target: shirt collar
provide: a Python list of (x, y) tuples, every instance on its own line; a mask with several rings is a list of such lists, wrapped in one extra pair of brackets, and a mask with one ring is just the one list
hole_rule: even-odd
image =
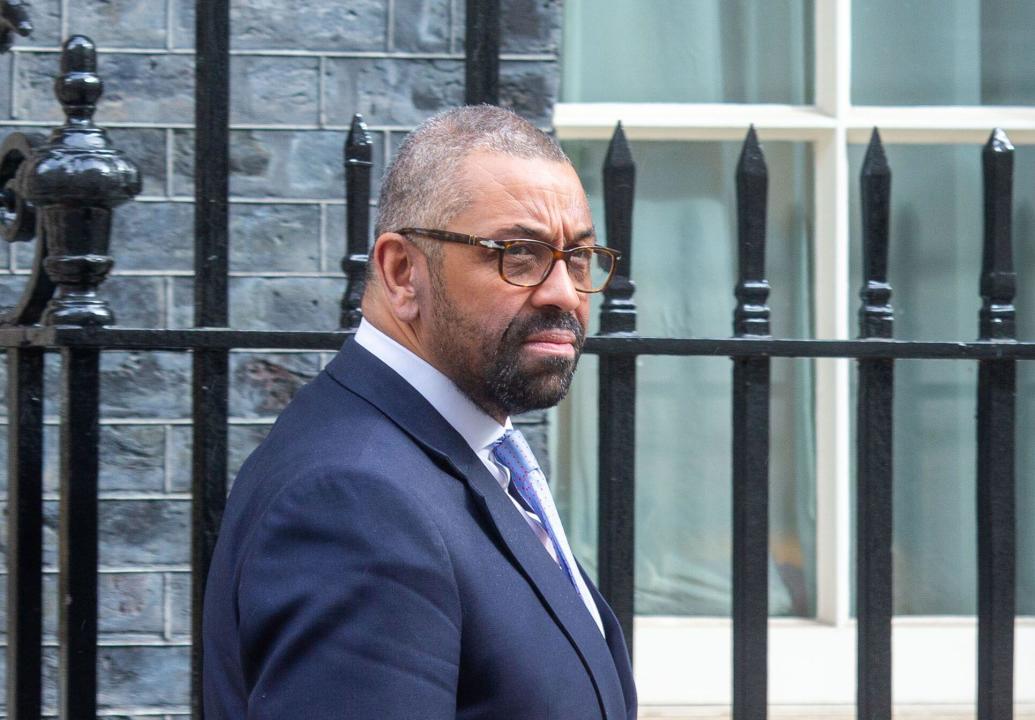
[(423, 359), (384, 333), (363, 318), (353, 339), (394, 370), (428, 401), (461, 436), (476, 453), (483, 453), (497, 441), (512, 425), (509, 416), (502, 426), (475, 404), (445, 375)]

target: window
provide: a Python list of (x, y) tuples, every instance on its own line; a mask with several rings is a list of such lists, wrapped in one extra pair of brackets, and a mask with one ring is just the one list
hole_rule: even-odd
[[(562, 95), (553, 124), (587, 185), (598, 219), (602, 154), (616, 122), (622, 120), (638, 166), (633, 262), (641, 334), (718, 336), (730, 334), (736, 257), (732, 175), (739, 146), (750, 122), (757, 126), (770, 169), (768, 264), (774, 334), (787, 337), (854, 338), (859, 282), (858, 172), (872, 126), (879, 126), (893, 171), (891, 261), (897, 338), (976, 338), (981, 234), (980, 148), (993, 127), (1003, 127), (1018, 147), (1014, 195), (1018, 330), (1021, 339), (1035, 338), (1035, 241), (1035, 200), (1027, 191), (1035, 177), (1035, 127), (1035, 66), (1025, 32), (1035, 21), (1035, 5), (998, 0), (780, 0), (616, 1), (607, 5), (571, 0), (566, 5)], [(644, 704), (727, 703), (729, 698), (729, 360), (643, 358), (640, 365), (637, 449), (637, 667)], [(774, 361), (771, 485), (770, 700), (774, 703), (853, 703), (854, 699), (853, 549), (854, 367), (849, 360)], [(895, 702), (972, 704), (975, 690), (975, 368), (966, 362), (899, 362), (896, 395)], [(559, 453), (554, 462), (577, 553), (590, 560), (594, 552), (595, 421), (591, 416), (595, 366), (586, 362), (572, 397), (558, 412)], [(1035, 366), (1021, 362), (1018, 378), (1018, 612), (1035, 616), (1035, 447), (1020, 440), (1035, 429)], [(1035, 702), (1035, 619), (1018, 619), (1017, 702)]]

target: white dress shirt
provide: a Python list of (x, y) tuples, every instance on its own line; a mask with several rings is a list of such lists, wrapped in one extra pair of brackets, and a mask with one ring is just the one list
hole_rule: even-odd
[[(463, 438), (497, 481), (504, 492), (525, 519), (553, 560), (559, 564), (556, 550), (548, 534), (536, 515), (525, 510), (517, 500), (507, 492), (510, 481), (509, 470), (496, 462), (492, 456), (492, 447), (512, 425), (509, 416), (503, 426), (476, 405), (446, 376), (424, 360), (362, 318), (354, 337), (355, 341), (395, 371), (426, 399)], [(597, 608), (593, 606), (587, 608), (603, 632)]]

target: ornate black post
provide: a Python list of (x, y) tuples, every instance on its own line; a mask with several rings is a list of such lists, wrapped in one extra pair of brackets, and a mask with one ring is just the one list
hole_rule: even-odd
[[(626, 638), (631, 657), (633, 642), (635, 529), (635, 443), (636, 357), (632, 355), (610, 355), (604, 352), (599, 359), (599, 426), (598, 567), (600, 588), (616, 613)], [(636, 333), (636, 308), (633, 300), (634, 286), (631, 279), (632, 219), (635, 188), (635, 166), (620, 122), (613, 135), (603, 167), (606, 235), (608, 246), (622, 253), (611, 284), (605, 293), (601, 311), (601, 335), (627, 335)]]
[(52, 133), (47, 143), (38, 149), (31, 160), (22, 168), (24, 195), (36, 208), (42, 222), (42, 234), (47, 244), (46, 272), (57, 286), (57, 292), (44, 311), (43, 322), (48, 325), (102, 326), (114, 324), (114, 317), (106, 301), (98, 296), (96, 290), (114, 263), (108, 252), (113, 208), (140, 193), (141, 181), (137, 168), (121, 153), (112, 147), (105, 132), (93, 124), (92, 117), (104, 86), (96, 72), (96, 51), (92, 41), (83, 36), (73, 36), (64, 44), (61, 60), (61, 74), (54, 82), (55, 93), (65, 110), (67, 122)]
[(485, 103), (495, 105), (499, 103), (499, 58), (500, 36), (500, 0), (466, 0), (465, 67), (465, 104), (472, 105)]
[[(892, 711), (891, 638), (893, 576), (892, 571), (893, 396), (894, 364), (890, 358), (858, 360), (857, 455), (857, 549), (857, 716), (874, 720), (890, 720)], [(860, 338), (892, 338), (893, 312), (890, 302), (891, 290), (887, 275), (888, 257), (891, 175), (878, 132), (874, 129), (860, 175), (862, 215), (864, 284), (860, 292), (862, 303), (859, 312)]]
[[(978, 555), (978, 692), (977, 707), (979, 720), (1008, 720), (1013, 717), (1014, 635), (1016, 580), (1015, 438), (1016, 359), (992, 359), (979, 362), (977, 417), (978, 447), (977, 488)], [(984, 189), (984, 244), (980, 290), (983, 302), (980, 312), (980, 339), (1008, 343), (1016, 340), (1014, 297), (1017, 278), (1013, 270), (1011, 221), (1014, 149), (1003, 130), (995, 129), (983, 150)]]
[(346, 275), (346, 291), (342, 299), (341, 328), (355, 330), (362, 319), (361, 304), (365, 286), (365, 279), (369, 245), (371, 177), (372, 169), (372, 143), (361, 115), (355, 113), (347, 138), (344, 151), (346, 182), (346, 257), (341, 260), (342, 269)]
[(30, 35), (33, 29), (28, 10), (28, 5), (20, 0), (0, 0), (0, 55), (13, 47), (15, 33), (24, 37)]
[[(114, 262), (108, 253), (113, 208), (140, 191), (140, 177), (135, 165), (111, 147), (105, 132), (94, 125), (91, 119), (104, 86), (96, 72), (96, 48), (87, 37), (73, 36), (63, 44), (60, 74), (55, 81), (55, 94), (63, 105), (67, 119), (18, 171), (24, 198), (35, 206), (47, 255), (42, 265), (58, 290), (41, 317), (47, 325), (103, 326), (114, 323), (113, 313), (96, 291)], [(59, 699), (61, 718), (96, 718), (97, 578), (97, 491), (99, 424), (99, 350), (92, 348), (67, 348), (63, 350), (60, 497)]]
[[(764, 720), (767, 712), (768, 533), (768, 492), (770, 361), (767, 356), (735, 357), (733, 372), (733, 566), (732, 601), (733, 631), (733, 717), (737, 720)], [(769, 285), (765, 277), (765, 230), (768, 176), (765, 160), (752, 125), (745, 140), (736, 173), (738, 216), (739, 278), (735, 293), (738, 301), (734, 318), (734, 334), (738, 337), (768, 337), (770, 333), (768, 299)]]

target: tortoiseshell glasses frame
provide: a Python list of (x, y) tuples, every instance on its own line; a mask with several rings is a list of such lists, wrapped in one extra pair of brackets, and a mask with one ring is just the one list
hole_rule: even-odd
[(595, 293), (605, 290), (613, 277), (620, 253), (610, 248), (588, 245), (583, 245), (561, 250), (544, 241), (529, 239), (514, 239), (498, 240), (448, 231), (422, 228), (403, 228), (395, 231), (402, 236), (415, 235), (441, 241), (458, 243), (498, 251), (498, 271), (501, 279), (509, 284), (521, 287), (534, 287), (543, 283), (550, 274), (557, 260), (564, 260), (567, 271), (575, 289), (582, 293)]

